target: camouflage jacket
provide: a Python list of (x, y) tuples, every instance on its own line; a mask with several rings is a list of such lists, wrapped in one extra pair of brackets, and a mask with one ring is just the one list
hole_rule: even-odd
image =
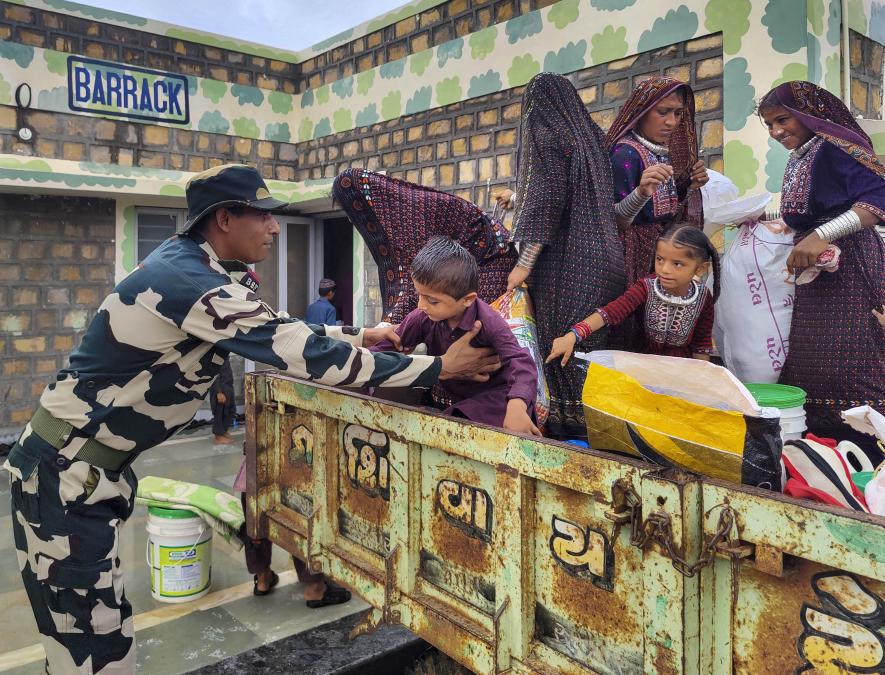
[(254, 361), (268, 364), (292, 375), (330, 385), (349, 386), (429, 386), (437, 380), (441, 367), (440, 358), (371, 352), (361, 347), (362, 330), (347, 327), (317, 326), (282, 317), (257, 297), (257, 280), (243, 263), (219, 260), (210, 244), (194, 233), (167, 240), (115, 288), (103, 302), (68, 364), (44, 390), (40, 402), (49, 413), (110, 447), (120, 450), (141, 451), (164, 441), (192, 419), (201, 405), (228, 354), (232, 352)]

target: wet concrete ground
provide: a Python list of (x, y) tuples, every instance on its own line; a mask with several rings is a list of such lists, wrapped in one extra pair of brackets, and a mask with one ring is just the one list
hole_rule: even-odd
[[(147, 508), (139, 506), (122, 531), (120, 554), (125, 575), (126, 593), (134, 608), (139, 672), (155, 675), (175, 675), (192, 671), (255, 648), (350, 615), (368, 607), (357, 598), (343, 605), (312, 610), (304, 605), (301, 585), (297, 581), (289, 557), (275, 547), (273, 568), (281, 574), (281, 585), (269, 597), (252, 596), (252, 577), (246, 569), (243, 555), (216, 535), (213, 539), (212, 586), (208, 595), (189, 603), (175, 604), (160, 603), (152, 599), (145, 556)], [(32, 613), (21, 583), (11, 531), (8, 475), (0, 469), (0, 608), (0, 674), (21, 675), (42, 673), (44, 657)], [(242, 459), (242, 426), (233, 432), (236, 445), (214, 446), (207, 426), (190, 434), (172, 440), (143, 454), (133, 465), (137, 476), (155, 475), (209, 485), (231, 492), (233, 481)]]

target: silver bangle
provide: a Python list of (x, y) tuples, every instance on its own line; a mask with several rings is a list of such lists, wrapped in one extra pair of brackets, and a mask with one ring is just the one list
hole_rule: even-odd
[(519, 259), (518, 257), (517, 265), (525, 268), (532, 269), (543, 249), (544, 244), (536, 243), (528, 243), (521, 245)]
[(631, 223), (642, 210), (647, 202), (650, 198), (643, 195), (636, 188), (626, 197), (614, 206), (614, 210), (617, 216)]
[(861, 231), (863, 228), (859, 215), (852, 210), (848, 210), (820, 226), (814, 230), (821, 239), (830, 243), (834, 242), (842, 237)]

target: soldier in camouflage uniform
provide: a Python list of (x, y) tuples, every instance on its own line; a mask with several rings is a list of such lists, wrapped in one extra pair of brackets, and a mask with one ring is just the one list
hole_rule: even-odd
[(285, 205), (272, 198), (257, 171), (244, 165), (224, 165), (196, 175), (187, 185), (189, 218), (183, 232), (160, 246), (104, 300), (69, 363), (45, 389), (38, 408), (5, 462), (11, 479), (13, 529), (22, 577), (45, 647), (49, 673), (130, 673), (136, 669), (132, 609), (125, 596), (118, 552), (120, 528), (133, 511), (137, 481), (129, 465), (139, 453), (168, 439), (193, 418), (229, 353), (274, 366), (293, 375), (332, 385), (373, 386), (429, 386), (441, 376), (467, 376), (495, 369), (495, 357), (467, 345), (475, 330), (440, 358), (371, 352), (364, 348), (389, 335), (385, 330), (311, 325), (279, 316), (257, 296), (257, 279), (246, 265), (264, 259), (279, 228), (270, 211)]

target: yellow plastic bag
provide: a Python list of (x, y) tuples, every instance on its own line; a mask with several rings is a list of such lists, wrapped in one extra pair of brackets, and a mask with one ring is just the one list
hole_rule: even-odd
[(535, 407), (537, 423), (539, 427), (543, 426), (549, 414), (549, 394), (543, 368), (543, 359), (540, 353), (537, 331), (531, 300), (526, 288), (522, 286), (507, 292), (489, 305), (504, 318), (520, 346), (528, 350), (532, 356), (538, 372), (536, 403)]
[(745, 387), (724, 368), (699, 360), (612, 351), (597, 351), (585, 356), (589, 364), (582, 397), (589, 442), (594, 449), (614, 451), (641, 457), (652, 463), (680, 468), (707, 476), (781, 491), (780, 457), (782, 449), (778, 417), (766, 414), (755, 402)]

